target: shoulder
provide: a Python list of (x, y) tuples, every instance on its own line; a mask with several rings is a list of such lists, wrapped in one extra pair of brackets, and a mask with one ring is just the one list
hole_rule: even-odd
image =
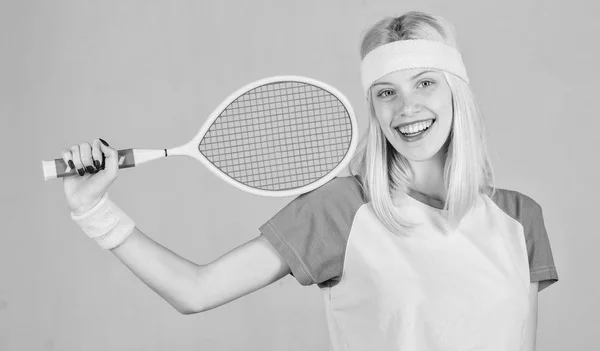
[(496, 188), (494, 194), (492, 194), (491, 198), (497, 206), (510, 216), (523, 224), (533, 217), (537, 217), (541, 212), (541, 207), (534, 199), (527, 195), (518, 191), (513, 190)]
[(359, 208), (365, 203), (361, 184), (358, 179), (352, 176), (346, 177), (337, 177), (320, 187), (312, 191), (300, 195), (287, 204), (272, 220), (288, 224), (293, 222), (302, 223), (302, 220), (313, 222), (317, 219), (324, 220), (332, 216), (341, 215), (346, 219), (351, 219)]
[(359, 207), (365, 203), (365, 197), (362, 185), (358, 178), (354, 176), (347, 176), (345, 177), (337, 177), (320, 187), (308, 193), (299, 196), (295, 201), (304, 202), (309, 202), (317, 206), (329, 206), (334, 205), (338, 206), (355, 208)]

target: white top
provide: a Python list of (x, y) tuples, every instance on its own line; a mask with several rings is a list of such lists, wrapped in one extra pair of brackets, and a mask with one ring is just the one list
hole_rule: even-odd
[(416, 193), (403, 196), (396, 210), (422, 224), (414, 233), (391, 234), (377, 219), (364, 201), (358, 182), (354, 177), (338, 178), (319, 189), (295, 199), (260, 229), (290, 266), (293, 275), (302, 285), (318, 284), (323, 295), (331, 340), (331, 350), (393, 350), (412, 351), (521, 350), (529, 307), (528, 293), (531, 281), (540, 281), (540, 290), (558, 280), (539, 205), (528, 197), (517, 192), (499, 189), (493, 199), (482, 194), (476, 207), (458, 224), (452, 225), (446, 220), (440, 203)]

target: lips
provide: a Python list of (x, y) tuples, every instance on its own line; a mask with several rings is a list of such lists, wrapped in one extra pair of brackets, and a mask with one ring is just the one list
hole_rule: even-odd
[(434, 118), (431, 125), (422, 131), (411, 135), (406, 135), (401, 132), (400, 133), (400, 128), (404, 127), (405, 126), (413, 124), (430, 120), (431, 119), (425, 119), (427, 120), (415, 121), (417, 122), (404, 123), (395, 127), (394, 129), (396, 130), (399, 135), (401, 139), (407, 142), (411, 142), (419, 140), (428, 134), (434, 124), (435, 124), (436, 120)]
[(402, 123), (393, 127), (393, 128), (397, 129), (401, 129), (402, 127), (409, 126), (414, 124), (418, 124), (418, 123), (430, 121), (430, 120), (435, 122), (436, 118), (425, 118), (427, 119), (423, 119), (415, 121), (408, 122)]

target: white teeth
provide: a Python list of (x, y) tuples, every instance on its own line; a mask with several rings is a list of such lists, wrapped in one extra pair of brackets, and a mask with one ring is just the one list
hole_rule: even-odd
[(427, 120), (429, 121), (425, 121), (409, 125), (410, 126), (405, 126), (399, 129), (403, 134), (412, 134), (423, 130), (429, 127), (433, 122), (433, 120)]

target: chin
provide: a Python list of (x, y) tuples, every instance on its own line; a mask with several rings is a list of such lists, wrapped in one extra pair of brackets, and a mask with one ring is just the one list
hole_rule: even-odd
[(396, 147), (396, 151), (400, 153), (404, 157), (408, 160), (414, 162), (421, 162), (431, 160), (436, 158), (443, 153), (445, 153), (442, 146), (433, 148), (421, 147), (416, 148), (412, 149), (408, 148)]

